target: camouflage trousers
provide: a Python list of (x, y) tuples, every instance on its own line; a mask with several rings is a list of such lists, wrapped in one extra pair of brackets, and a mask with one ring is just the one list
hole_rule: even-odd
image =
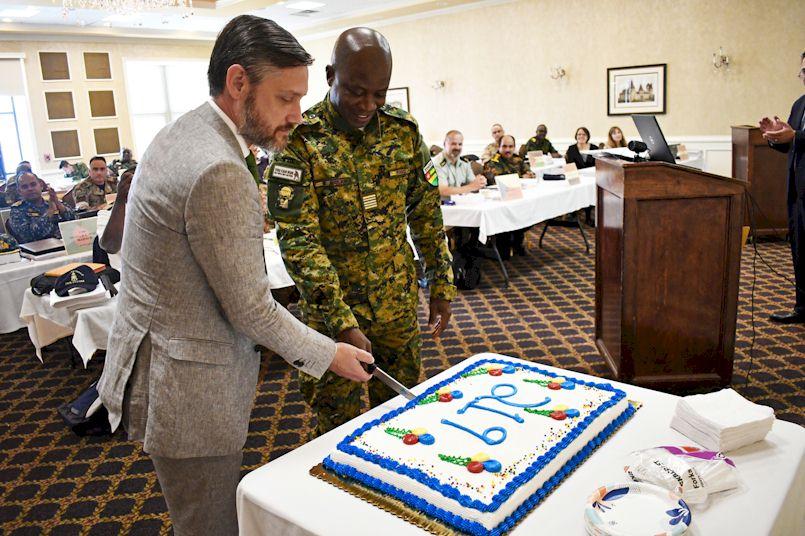
[[(372, 343), (372, 353), (377, 365), (404, 385), (410, 388), (419, 383), (421, 359), (420, 354), (421, 346), (420, 331), (415, 310), (396, 319), (378, 321), (362, 316), (352, 308), (361, 330)], [(298, 372), (298, 379), (301, 393), (318, 418), (318, 424), (312, 435), (314, 437), (329, 431), (361, 414), (364, 403), (365, 388), (363, 384), (344, 379), (328, 371), (318, 380), (302, 372)], [(376, 379), (368, 381), (370, 407), (374, 407), (396, 396), (395, 392)], [(326, 333), (324, 325), (306, 318), (307, 324), (318, 331)]]

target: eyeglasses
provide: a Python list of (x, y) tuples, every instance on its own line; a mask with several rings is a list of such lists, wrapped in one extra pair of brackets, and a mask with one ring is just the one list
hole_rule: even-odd
[(804, 78), (805, 76), (805, 68), (801, 68), (798, 73), (798, 77), (800, 78)]

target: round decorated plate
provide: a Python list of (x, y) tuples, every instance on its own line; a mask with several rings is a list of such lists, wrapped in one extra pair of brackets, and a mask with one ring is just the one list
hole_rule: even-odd
[(644, 483), (629, 483), (608, 485), (595, 490), (588, 500), (585, 510), (585, 522), (588, 533), (597, 536), (680, 536), (686, 532), (691, 522), (691, 515), (689, 507), (679, 496), (660, 487)]

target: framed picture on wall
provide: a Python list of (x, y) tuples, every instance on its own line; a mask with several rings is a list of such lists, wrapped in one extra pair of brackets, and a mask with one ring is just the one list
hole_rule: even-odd
[(41, 71), (43, 81), (61, 81), (70, 80), (70, 71), (68, 57), (66, 52), (39, 52), (39, 60)]
[(72, 91), (46, 91), (44, 93), (47, 116), (49, 121), (66, 120), (72, 120), (76, 119), (75, 106)]
[(83, 52), (86, 80), (109, 80), (112, 78), (109, 54), (105, 52)]
[(90, 113), (92, 118), (109, 118), (116, 117), (116, 109), (114, 97), (114, 92), (111, 90), (92, 90), (88, 92), (90, 108)]
[(96, 154), (103, 155), (109, 155), (118, 154), (120, 151), (120, 147), (118, 131), (117, 127), (111, 127), (107, 128), (97, 128), (93, 130), (95, 140)]
[(608, 115), (653, 114), (664, 114), (666, 110), (666, 64), (649, 65), (612, 68), (607, 68), (607, 97)]
[(409, 92), (408, 87), (401, 87), (399, 88), (388, 88), (386, 95), (386, 103), (387, 105), (402, 109), (410, 113)]
[(50, 132), (53, 150), (53, 155), (56, 159), (79, 158), (81, 155), (81, 149), (79, 140), (78, 131), (74, 130), (54, 130)]

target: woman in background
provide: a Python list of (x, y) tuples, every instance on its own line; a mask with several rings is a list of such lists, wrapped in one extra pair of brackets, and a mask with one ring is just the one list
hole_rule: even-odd
[(582, 154), (581, 151), (593, 150), (597, 150), (599, 146), (589, 143), (590, 137), (590, 131), (585, 127), (579, 127), (576, 131), (575, 135), (576, 143), (568, 147), (565, 157), (566, 163), (575, 163), (578, 169), (593, 167), (595, 164), (594, 158), (588, 154)]
[(604, 148), (611, 149), (609, 148), (627, 147), (627, 143), (623, 134), (621, 130), (618, 126), (613, 126), (608, 133), (607, 140)]

